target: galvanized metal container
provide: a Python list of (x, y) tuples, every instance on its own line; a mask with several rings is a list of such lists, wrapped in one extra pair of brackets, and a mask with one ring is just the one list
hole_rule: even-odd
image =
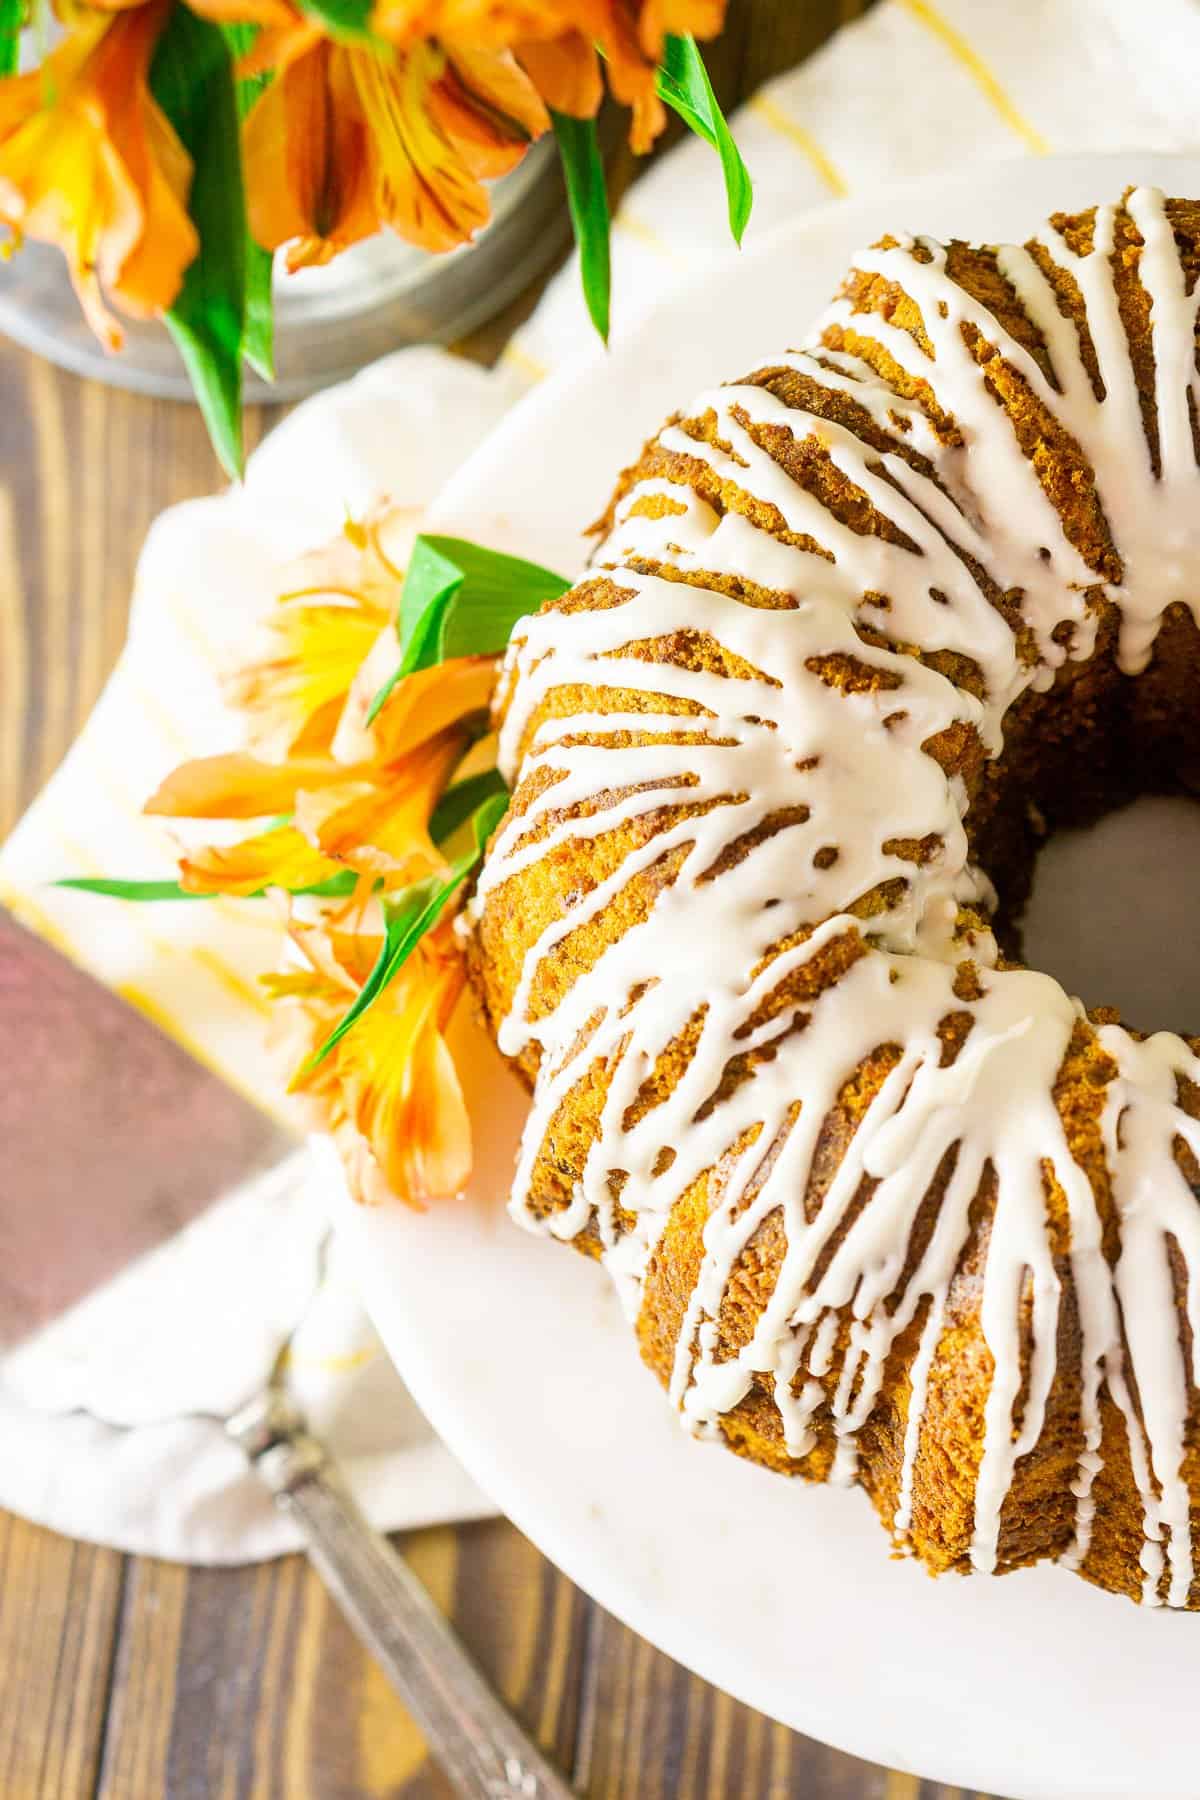
[[(276, 276), (276, 381), (269, 385), (247, 370), (246, 398), (261, 401), (288, 401), (338, 381), (387, 352), (418, 342), (448, 343), (476, 329), (525, 289), (564, 247), (570, 230), (558, 160), (550, 138), (535, 144), (516, 169), (493, 186), (493, 219), (472, 243), (446, 255), (431, 256), (387, 232), (348, 251), (329, 267)], [(182, 363), (167, 330), (156, 322), (125, 322), (125, 345), (119, 356), (106, 353), (87, 326), (70, 285), (63, 257), (53, 248), (31, 243), (0, 268), (0, 331), (40, 355), (79, 374), (152, 396), (188, 400), (192, 394)]]

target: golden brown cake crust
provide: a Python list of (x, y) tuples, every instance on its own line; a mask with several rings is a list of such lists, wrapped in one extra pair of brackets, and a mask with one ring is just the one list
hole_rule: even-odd
[[(1198, 587), (1149, 592), (1152, 557), (1097, 445), (1117, 405), (1118, 351), (1128, 375), (1124, 463), (1169, 521), (1196, 479), (1194, 286), (1200, 266), (1200, 204), (1138, 195), (1050, 225), (1021, 252), (893, 238), (859, 260), (810, 348), (763, 367), (670, 422), (618, 481), (592, 575), (517, 634), (499, 701), (514, 797), (475, 904), (469, 959), (484, 1017), (537, 1096), (514, 1205), (519, 1217), (605, 1259), (633, 1297), (641, 1352), (699, 1432), (776, 1471), (863, 1485), (896, 1543), (938, 1573), (1065, 1559), (1098, 1586), (1139, 1599), (1200, 1606), (1192, 1560), (1200, 1489), (1200, 1399), (1192, 1374), (1190, 1213), (1200, 1168), (1189, 1134), (1200, 1112), (1196, 1041), (1144, 1039), (1100, 1004), (1086, 1014), (1021, 963), (1019, 916), (1043, 837), (1150, 790), (1192, 789), (1200, 773)], [(739, 890), (759, 932), (740, 969), (740, 1024), (714, 1053), (710, 1040), (725, 993), (698, 976), (657, 1034), (643, 1021), (661, 971), (638, 947), (674, 954), (661, 919), (686, 890), (702, 929), (724, 887)], [(1178, 1378), (1149, 1349), (1154, 1321), (1129, 1315), (1130, 1182), (1165, 1168), (1188, 1232), (1160, 1232)], [(1006, 1164), (1008, 1087), (984, 1091), (1004, 1044), (1056, 1045), (1039, 1087), (1044, 1110)], [(935, 1137), (925, 1086), (962, 1109), (916, 1194), (878, 1144), (880, 1115), (916, 1116), (916, 1153)], [(906, 1220), (872, 1306), (857, 1312), (887, 1241), (881, 1235), (841, 1302), (835, 1274), (887, 1204)], [(735, 772), (771, 767), (795, 708), (832, 721), (775, 787)], [(881, 772), (894, 745), (895, 805), (836, 773), (871, 744)], [(689, 1139), (727, 1118), (728, 1137), (706, 1166), (689, 1171)], [(1018, 528), (988, 513), (987, 470), (1010, 481)], [(920, 1030), (886, 1007), (920, 964)], [(854, 1049), (856, 1009), (876, 988), (883, 1035)], [(785, 841), (795, 849), (787, 894), (755, 874)], [(712, 1074), (680, 1133), (675, 1112), (706, 1055)], [(1154, 1083), (1154, 1142), (1133, 1151), (1130, 1130)], [(762, 1335), (789, 1279), (795, 1300), (774, 1349)], [(962, 1214), (944, 1278), (932, 1278), (943, 1222)], [(1034, 1221), (1038, 1253), (1021, 1276), (1014, 1235)], [(998, 1332), (996, 1285), (1013, 1266), (1012, 1304)], [(1185, 413), (1163, 379), (1168, 365), (1188, 381)], [(665, 1136), (642, 1168), (635, 1155), (661, 1119)], [(998, 994), (1029, 997), (990, 1024)]]

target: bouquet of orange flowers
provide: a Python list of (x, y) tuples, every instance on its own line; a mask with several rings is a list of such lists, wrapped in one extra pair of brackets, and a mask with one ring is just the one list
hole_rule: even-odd
[(146, 805), (184, 831), (176, 880), (68, 878), (59, 884), (127, 902), (168, 903), (225, 896), (278, 908), (287, 948), (282, 967), (262, 977), (276, 1010), (278, 1047), (313, 1124), (334, 1136), (356, 1197), (372, 1203), (392, 1197), (416, 1206), (458, 1193), (471, 1174), (471, 1128), (457, 1070), (444, 1033), (466, 981), (466, 963), (454, 919), (509, 804), (488, 712), (500, 656), (518, 619), (567, 591), (571, 583), (546, 568), (455, 538), (412, 534), (411, 513), (385, 503), (363, 522), (349, 522), (337, 542), (305, 559), (269, 617), (270, 650), (231, 676), (228, 696), (245, 725), (245, 749), (192, 760), (171, 772)]
[[(242, 469), (241, 386), (244, 360), (269, 379), (272, 368), (272, 252), (284, 247), (288, 269), (321, 263), (384, 228), (436, 252), (467, 242), (489, 219), (487, 181), (512, 169), (534, 139), (552, 129), (561, 155), (589, 311), (602, 337), (608, 329), (608, 207), (594, 119), (606, 88), (631, 111), (634, 150), (649, 149), (671, 108), (718, 151), (725, 175), (731, 228), (739, 241), (751, 207), (749, 181), (710, 85), (696, 41), (722, 29), (724, 0), (0, 0), (0, 219), (17, 245), (26, 234), (61, 246), (89, 320), (105, 344), (117, 349), (121, 331), (110, 309), (164, 318), (183, 354), (218, 453), (231, 475)], [(62, 31), (36, 67), (18, 74), (18, 43), (29, 14), (52, 4)], [(46, 44), (50, 22), (43, 17), (36, 41)]]

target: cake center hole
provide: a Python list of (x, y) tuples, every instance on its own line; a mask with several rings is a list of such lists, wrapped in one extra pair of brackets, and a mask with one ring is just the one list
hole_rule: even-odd
[(1058, 830), (1037, 857), (1021, 927), (1025, 963), (1050, 974), (1087, 1004), (1118, 1007), (1124, 1023), (1142, 1031), (1200, 1029), (1200, 803), (1184, 797), (1146, 796), (1107, 814), (1090, 827)]

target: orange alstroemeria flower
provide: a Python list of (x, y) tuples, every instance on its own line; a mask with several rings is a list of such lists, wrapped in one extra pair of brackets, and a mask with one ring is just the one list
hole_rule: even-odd
[(340, 873), (340, 864), (318, 852), (300, 831), (289, 825), (258, 834), (227, 847), (216, 845), (181, 854), (179, 861), (179, 882), (186, 891), (201, 894), (221, 893), (233, 897), (249, 897), (273, 886), (292, 891), (316, 885)]
[(310, 1060), (357, 995), (379, 948), (379, 939), (356, 933), (299, 931), (294, 934), (311, 968), (266, 978), (269, 993), (282, 1004), (285, 1054), (301, 1063), (292, 1088), (307, 1098), (315, 1123), (335, 1138), (355, 1197), (371, 1204), (395, 1197), (414, 1207), (461, 1192), (471, 1172), (471, 1127), (457, 1072), (443, 1035), (465, 980), (463, 965), (447, 925), (425, 936), (389, 987), (321, 1063), (312, 1068)]
[(340, 784), (307, 789), (296, 796), (296, 825), (315, 849), (339, 864), (383, 879), (388, 886), (403, 885), (444, 869), (447, 865), (429, 837), (429, 820), (456, 764), (461, 760), (468, 741), (463, 732), (449, 728), (396, 761), (362, 768), (344, 767)]
[[(173, 771), (144, 806), (147, 814), (184, 819), (248, 820), (293, 810), (302, 791), (346, 780), (347, 770), (329, 759), (306, 758), (272, 765), (240, 752), (192, 760)], [(179, 860), (179, 883), (189, 892), (248, 896), (268, 887), (294, 889), (319, 883), (340, 872), (341, 865), (310, 842), (295, 826), (289, 824), (262, 830), (239, 842), (183, 851)]]
[(372, 722), (367, 722), (377, 695), (394, 674), (401, 654), (393, 620), (400, 604), (404, 575), (398, 560), (410, 552), (416, 521), (405, 510), (385, 503), (360, 524), (351, 522), (332, 551), (324, 553), (323, 576), (329, 587), (358, 597), (361, 605), (387, 609), (389, 617), (349, 682), (332, 746), (334, 755), (344, 763), (393, 762), (452, 724), (487, 712), (496, 675), (493, 658), (458, 658), (415, 673), (395, 685)]
[(174, 770), (146, 804), (145, 812), (175, 818), (236, 820), (265, 817), (280, 810), (294, 812), (294, 820), (230, 845), (209, 846), (180, 855), (180, 882), (189, 891), (248, 895), (268, 886), (294, 888), (323, 882), (347, 867), (396, 887), (442, 870), (446, 864), (429, 835), (429, 819), (468, 741), (463, 731), (448, 728), (404, 756), (383, 764), (349, 765), (326, 758), (299, 757), (274, 765), (241, 753), (197, 759)]
[(289, 268), (325, 263), (344, 249), (386, 227), (433, 251), (445, 251), (466, 242), (488, 219), (490, 202), (483, 181), (511, 169), (550, 121), (533, 84), (507, 51), (456, 50), (425, 38), (393, 53), (330, 43), (297, 15), (293, 24), (266, 30), (255, 49), (254, 64), (276, 69), (275, 79), (254, 105), (245, 125), (244, 150), (251, 230), (269, 250), (286, 244)]
[(727, 0), (498, 0), (378, 0), (372, 22), (379, 34), (402, 47), (421, 37), (509, 48), (548, 106), (575, 117), (594, 117), (603, 95), (602, 65), (615, 98), (633, 109), (631, 143), (636, 152), (647, 151), (663, 127), (666, 116), (655, 89), (655, 77), (667, 34), (688, 34), (705, 39), (721, 32)]
[(294, 757), (282, 763), (271, 763), (240, 751), (198, 758), (181, 765), (169, 774), (143, 807), (147, 814), (190, 819), (252, 820), (293, 810), (299, 790), (347, 780), (350, 771), (326, 756)]
[(485, 717), (495, 673), (492, 659), (463, 657), (399, 681), (370, 725), (365, 720), (377, 692), (394, 673), (401, 651), (395, 628), (404, 574), (392, 557), (406, 553), (413, 525), (404, 509), (384, 505), (362, 523), (350, 522), (333, 545), (302, 560), (297, 586), (286, 590), (269, 625), (281, 652), (241, 671), (226, 684), (231, 698), (248, 719), (250, 750), (196, 759), (174, 770), (145, 805), (147, 813), (187, 820), (256, 821), (285, 814), (288, 820), (240, 841), (186, 849), (180, 857), (180, 882), (188, 891), (249, 895), (265, 887), (311, 887), (349, 868), (390, 890), (447, 867), (428, 830), (432, 813)]
[(287, 595), (270, 625), (279, 645), (278, 654), (236, 672), (225, 686), (229, 702), (248, 716), (255, 748), (273, 754), (318, 753), (329, 748), (352, 680), (388, 620), (386, 615), (366, 606)]
[(395, 685), (370, 725), (366, 720), (378, 692), (395, 669), (400, 650), (391, 628), (381, 637), (354, 680), (344, 706), (334, 739), (334, 752), (342, 761), (391, 761), (409, 755), (421, 742), (457, 721), (473, 718), (487, 712), (495, 680), (495, 661), (487, 657), (457, 658), (414, 673)]
[(666, 113), (656, 90), (656, 74), (667, 34), (691, 34), (701, 39), (718, 34), (724, 22), (725, 0), (596, 0), (588, 4), (559, 6), (567, 27), (554, 36), (523, 45), (518, 55), (550, 107), (578, 116), (593, 114), (596, 104), (587, 104), (600, 81), (599, 57), (603, 56), (604, 72), (615, 99), (633, 110), (630, 144), (637, 154), (648, 151), (666, 123)]
[(147, 4), (78, 13), (64, 41), (46, 57), (40, 69), (0, 82), (0, 222), (9, 227), (18, 243), (26, 234), (58, 245), (65, 253), (80, 300), (95, 332), (110, 349), (119, 347), (122, 333), (104, 302), (104, 292), (131, 315), (148, 316), (170, 308), (200, 245), (186, 208), (192, 173), (191, 160), (147, 86), (150, 61), (167, 12), (167, 0), (147, 0)]
[[(416, 531), (416, 521), (408, 510), (385, 502), (362, 522), (348, 520), (337, 540), (302, 557), (294, 567), (294, 579), (280, 592), (276, 609), (263, 623), (272, 648), (264, 657), (236, 671), (224, 684), (228, 701), (247, 718), (249, 743), (256, 753), (272, 758), (327, 755), (346, 700), (371, 653), (391, 655), (379, 685), (394, 668), (398, 647), (393, 625), (403, 589), (404, 569), (395, 558), (406, 558)], [(363, 752), (337, 753), (342, 761), (372, 760), (376, 753), (369, 743)], [(441, 728), (433, 723), (425, 736)]]
[[(329, 580), (283, 594), (267, 628), (276, 645), (274, 653), (236, 672), (225, 684), (229, 702), (247, 717), (253, 749), (267, 755), (288, 756), (327, 753), (353, 681), (379, 637), (388, 629), (398, 594), (398, 583), (387, 601), (367, 584), (356, 587), (337, 585), (342, 571), (329, 566)], [(347, 582), (358, 573), (346, 571)]]
[(415, 1205), (460, 1191), (471, 1171), (470, 1128), (459, 1082), (443, 1033), (466, 978), (449, 916), (423, 937), (392, 982), (318, 1065), (311, 1060), (358, 997), (380, 950), (380, 899), (413, 882), (445, 874), (448, 864), (430, 834), (430, 820), (447, 786), (491, 766), (495, 749), (484, 736), (496, 660), (483, 656), (457, 659), (398, 680), (371, 719), (373, 700), (395, 674), (401, 653), (396, 624), (417, 519), (390, 503), (348, 526), (331, 547), (305, 558), (269, 622), (274, 651), (233, 678), (228, 690), (247, 720), (250, 749), (192, 760), (168, 775), (145, 809), (171, 819), (252, 823), (251, 835), (182, 851), (178, 878), (188, 892), (248, 896), (266, 889), (309, 890), (349, 871), (359, 878), (314, 898), (289, 902), (290, 934), (307, 967), (266, 978), (290, 1035), (296, 1088), (306, 1096), (318, 1124), (335, 1136), (359, 1198), (377, 1200), (391, 1193)]

